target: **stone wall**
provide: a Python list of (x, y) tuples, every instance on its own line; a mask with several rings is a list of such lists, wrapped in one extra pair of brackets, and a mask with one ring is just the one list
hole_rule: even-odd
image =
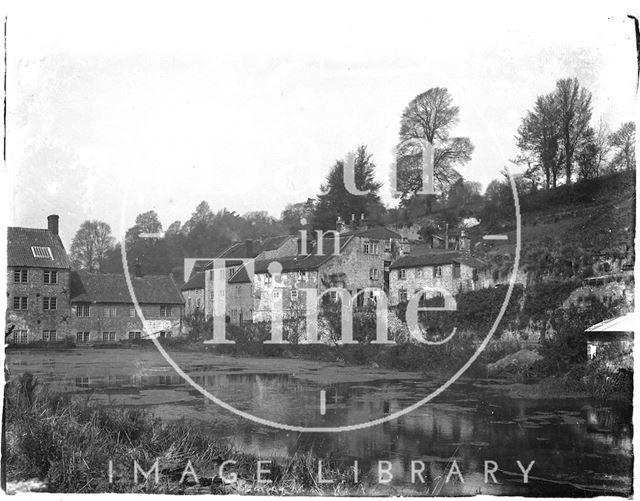
[[(52, 270), (58, 272), (57, 284), (44, 284), (44, 268), (20, 268), (8, 267), (7, 274), (7, 325), (16, 324), (15, 330), (27, 330), (28, 342), (43, 341), (43, 330), (56, 330), (56, 340), (62, 340), (71, 333), (70, 314), (70, 270), (60, 269)], [(28, 269), (28, 283), (14, 283), (14, 270)], [(13, 298), (17, 296), (27, 298), (27, 310), (14, 310)], [(56, 310), (43, 310), (43, 301), (44, 297), (56, 297)], [(13, 335), (7, 340), (12, 341)]]
[[(89, 332), (89, 343), (103, 343), (103, 332), (116, 332), (115, 341), (128, 340), (130, 332), (139, 332), (141, 337), (146, 337), (143, 327), (142, 322), (132, 304), (108, 304), (102, 303), (90, 304), (90, 317), (77, 317), (78, 304), (72, 303), (72, 319), (71, 324), (73, 337), (77, 338), (77, 332)], [(160, 317), (160, 305), (154, 304), (141, 304), (142, 312), (152, 331), (165, 331), (165, 337), (175, 337), (180, 335), (181, 328), (182, 305), (171, 305), (171, 311), (168, 317)], [(114, 342), (109, 338), (106, 342)]]

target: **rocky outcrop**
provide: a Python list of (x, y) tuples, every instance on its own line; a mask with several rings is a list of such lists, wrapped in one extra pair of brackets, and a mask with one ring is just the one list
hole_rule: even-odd
[(508, 355), (501, 359), (493, 363), (487, 365), (488, 376), (498, 375), (505, 372), (513, 373), (530, 368), (534, 363), (543, 358), (542, 356), (535, 352), (527, 349), (523, 349), (515, 353)]

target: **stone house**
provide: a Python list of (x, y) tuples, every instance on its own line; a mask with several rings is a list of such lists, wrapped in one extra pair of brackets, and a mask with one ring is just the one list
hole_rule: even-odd
[(193, 276), (181, 287), (181, 292), (185, 303), (184, 314), (188, 317), (199, 311), (204, 312), (205, 288), (205, 271), (197, 271), (191, 275)]
[(8, 227), (7, 268), (7, 290), (6, 341), (13, 343), (25, 343), (38, 341), (51, 342), (63, 340), (71, 331), (70, 290), (70, 265), (66, 251), (58, 233), (59, 219), (58, 215), (49, 215), (47, 229)]
[[(475, 290), (490, 286), (492, 282), (486, 271), (486, 264), (480, 260), (458, 252), (432, 252), (419, 255), (410, 255), (401, 257), (391, 265), (391, 278), (389, 294), (389, 305), (395, 305), (408, 300), (416, 292), (424, 287), (439, 288), (444, 289), (454, 296), (462, 291)], [(424, 296), (429, 297), (428, 293)]]
[[(255, 321), (269, 320), (274, 301), (282, 301), (283, 312), (293, 314), (305, 310), (306, 299), (304, 289), (315, 289), (319, 295), (331, 287), (343, 287), (353, 296), (357, 294), (357, 304), (362, 305), (373, 299), (373, 292), (359, 293), (368, 288), (386, 291), (389, 285), (389, 267), (394, 256), (394, 241), (401, 241), (401, 236), (383, 227), (341, 232), (337, 235), (327, 232), (323, 238), (317, 242), (312, 252), (282, 257), (276, 259), (258, 260), (254, 263), (253, 278), (243, 266), (230, 278), (226, 302), (226, 311), (231, 323), (239, 323), (248, 319)], [(273, 266), (276, 262), (281, 271), (279, 276), (272, 276)], [(331, 293), (332, 299), (337, 299), (336, 293)]]
[(71, 312), (73, 333), (77, 344), (90, 343), (110, 343), (125, 340), (134, 340), (153, 335), (160, 337), (170, 337), (179, 336), (181, 332), (184, 301), (179, 289), (171, 276), (150, 275), (142, 277), (137, 269), (136, 276), (131, 276), (133, 291), (144, 316), (147, 329), (145, 329), (132, 300), (125, 276), (121, 274), (111, 274), (82, 272), (71, 272)]

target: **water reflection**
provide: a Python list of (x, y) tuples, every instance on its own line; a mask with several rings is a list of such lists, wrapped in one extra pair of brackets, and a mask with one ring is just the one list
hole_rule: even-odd
[[(197, 392), (154, 355), (124, 351), (116, 364), (111, 358), (112, 350), (105, 359), (97, 356), (90, 361), (74, 355), (52, 359), (47, 354), (10, 352), (7, 364), (14, 375), (28, 370), (66, 392), (83, 394), (122, 406), (147, 406), (163, 418), (186, 418), (215, 438), (225, 437), (241, 449), (258, 455), (287, 457), (306, 450), (336, 458), (348, 469), (357, 459), (364, 478), (376, 483), (378, 459), (391, 462), (394, 479), (388, 489), (401, 489), (412, 484), (411, 461), (423, 462), (424, 494), (454, 494), (591, 495), (630, 492), (632, 461), (631, 407), (596, 407), (591, 402), (572, 399), (545, 401), (506, 398), (503, 392), (469, 380), (456, 383), (433, 402), (401, 418), (362, 430), (335, 434), (290, 433), (252, 423), (223, 410)], [(257, 371), (258, 362), (241, 359), (216, 360), (215, 364), (204, 363), (200, 354), (180, 364), (196, 382), (215, 395), (242, 410), (273, 421), (309, 426), (338, 426), (370, 420), (399, 411), (432, 391), (439, 382), (375, 373), (362, 369), (348, 370), (350, 378), (336, 378), (337, 367), (297, 362), (294, 370), (285, 370), (285, 361), (265, 360)], [(496, 475), (499, 485), (484, 483), (484, 467), (488, 459), (500, 465)], [(442, 482), (454, 459), (459, 466), (465, 482)], [(517, 461), (526, 466), (533, 460), (530, 483), (524, 485)], [(319, 413), (319, 390), (326, 390), (326, 415)]]

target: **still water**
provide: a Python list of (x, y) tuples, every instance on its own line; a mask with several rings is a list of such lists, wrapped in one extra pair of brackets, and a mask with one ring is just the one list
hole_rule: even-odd
[[(429, 403), (395, 420), (357, 431), (334, 433), (303, 433), (284, 431), (251, 422), (219, 407), (185, 382), (154, 349), (88, 349), (62, 351), (14, 350), (6, 352), (10, 378), (29, 371), (56, 389), (119, 406), (140, 406), (165, 419), (186, 419), (212, 437), (233, 443), (237, 449), (264, 457), (286, 457), (308, 451), (337, 459), (348, 468), (356, 460), (367, 484), (377, 484), (379, 460), (390, 462), (393, 479), (390, 485), (376, 485), (377, 492), (453, 495), (490, 494), (592, 496), (604, 494), (630, 495), (633, 476), (631, 406), (598, 407), (586, 399), (511, 399), (497, 381), (463, 378)], [(439, 386), (440, 381), (428, 379), (421, 374), (290, 359), (258, 359), (217, 356), (205, 353), (179, 352), (171, 354), (182, 369), (207, 391), (238, 409), (264, 419), (292, 425), (334, 427), (365, 422), (388, 415), (419, 401)], [(495, 461), (499, 467), (495, 475), (498, 485), (484, 480), (485, 461)], [(423, 485), (417, 475), (412, 485), (411, 461), (424, 462)], [(454, 474), (449, 483), (442, 482), (456, 460), (464, 483)], [(517, 460), (525, 467), (535, 460), (525, 485)], [(321, 404), (321, 390), (325, 394), (324, 415)]]

